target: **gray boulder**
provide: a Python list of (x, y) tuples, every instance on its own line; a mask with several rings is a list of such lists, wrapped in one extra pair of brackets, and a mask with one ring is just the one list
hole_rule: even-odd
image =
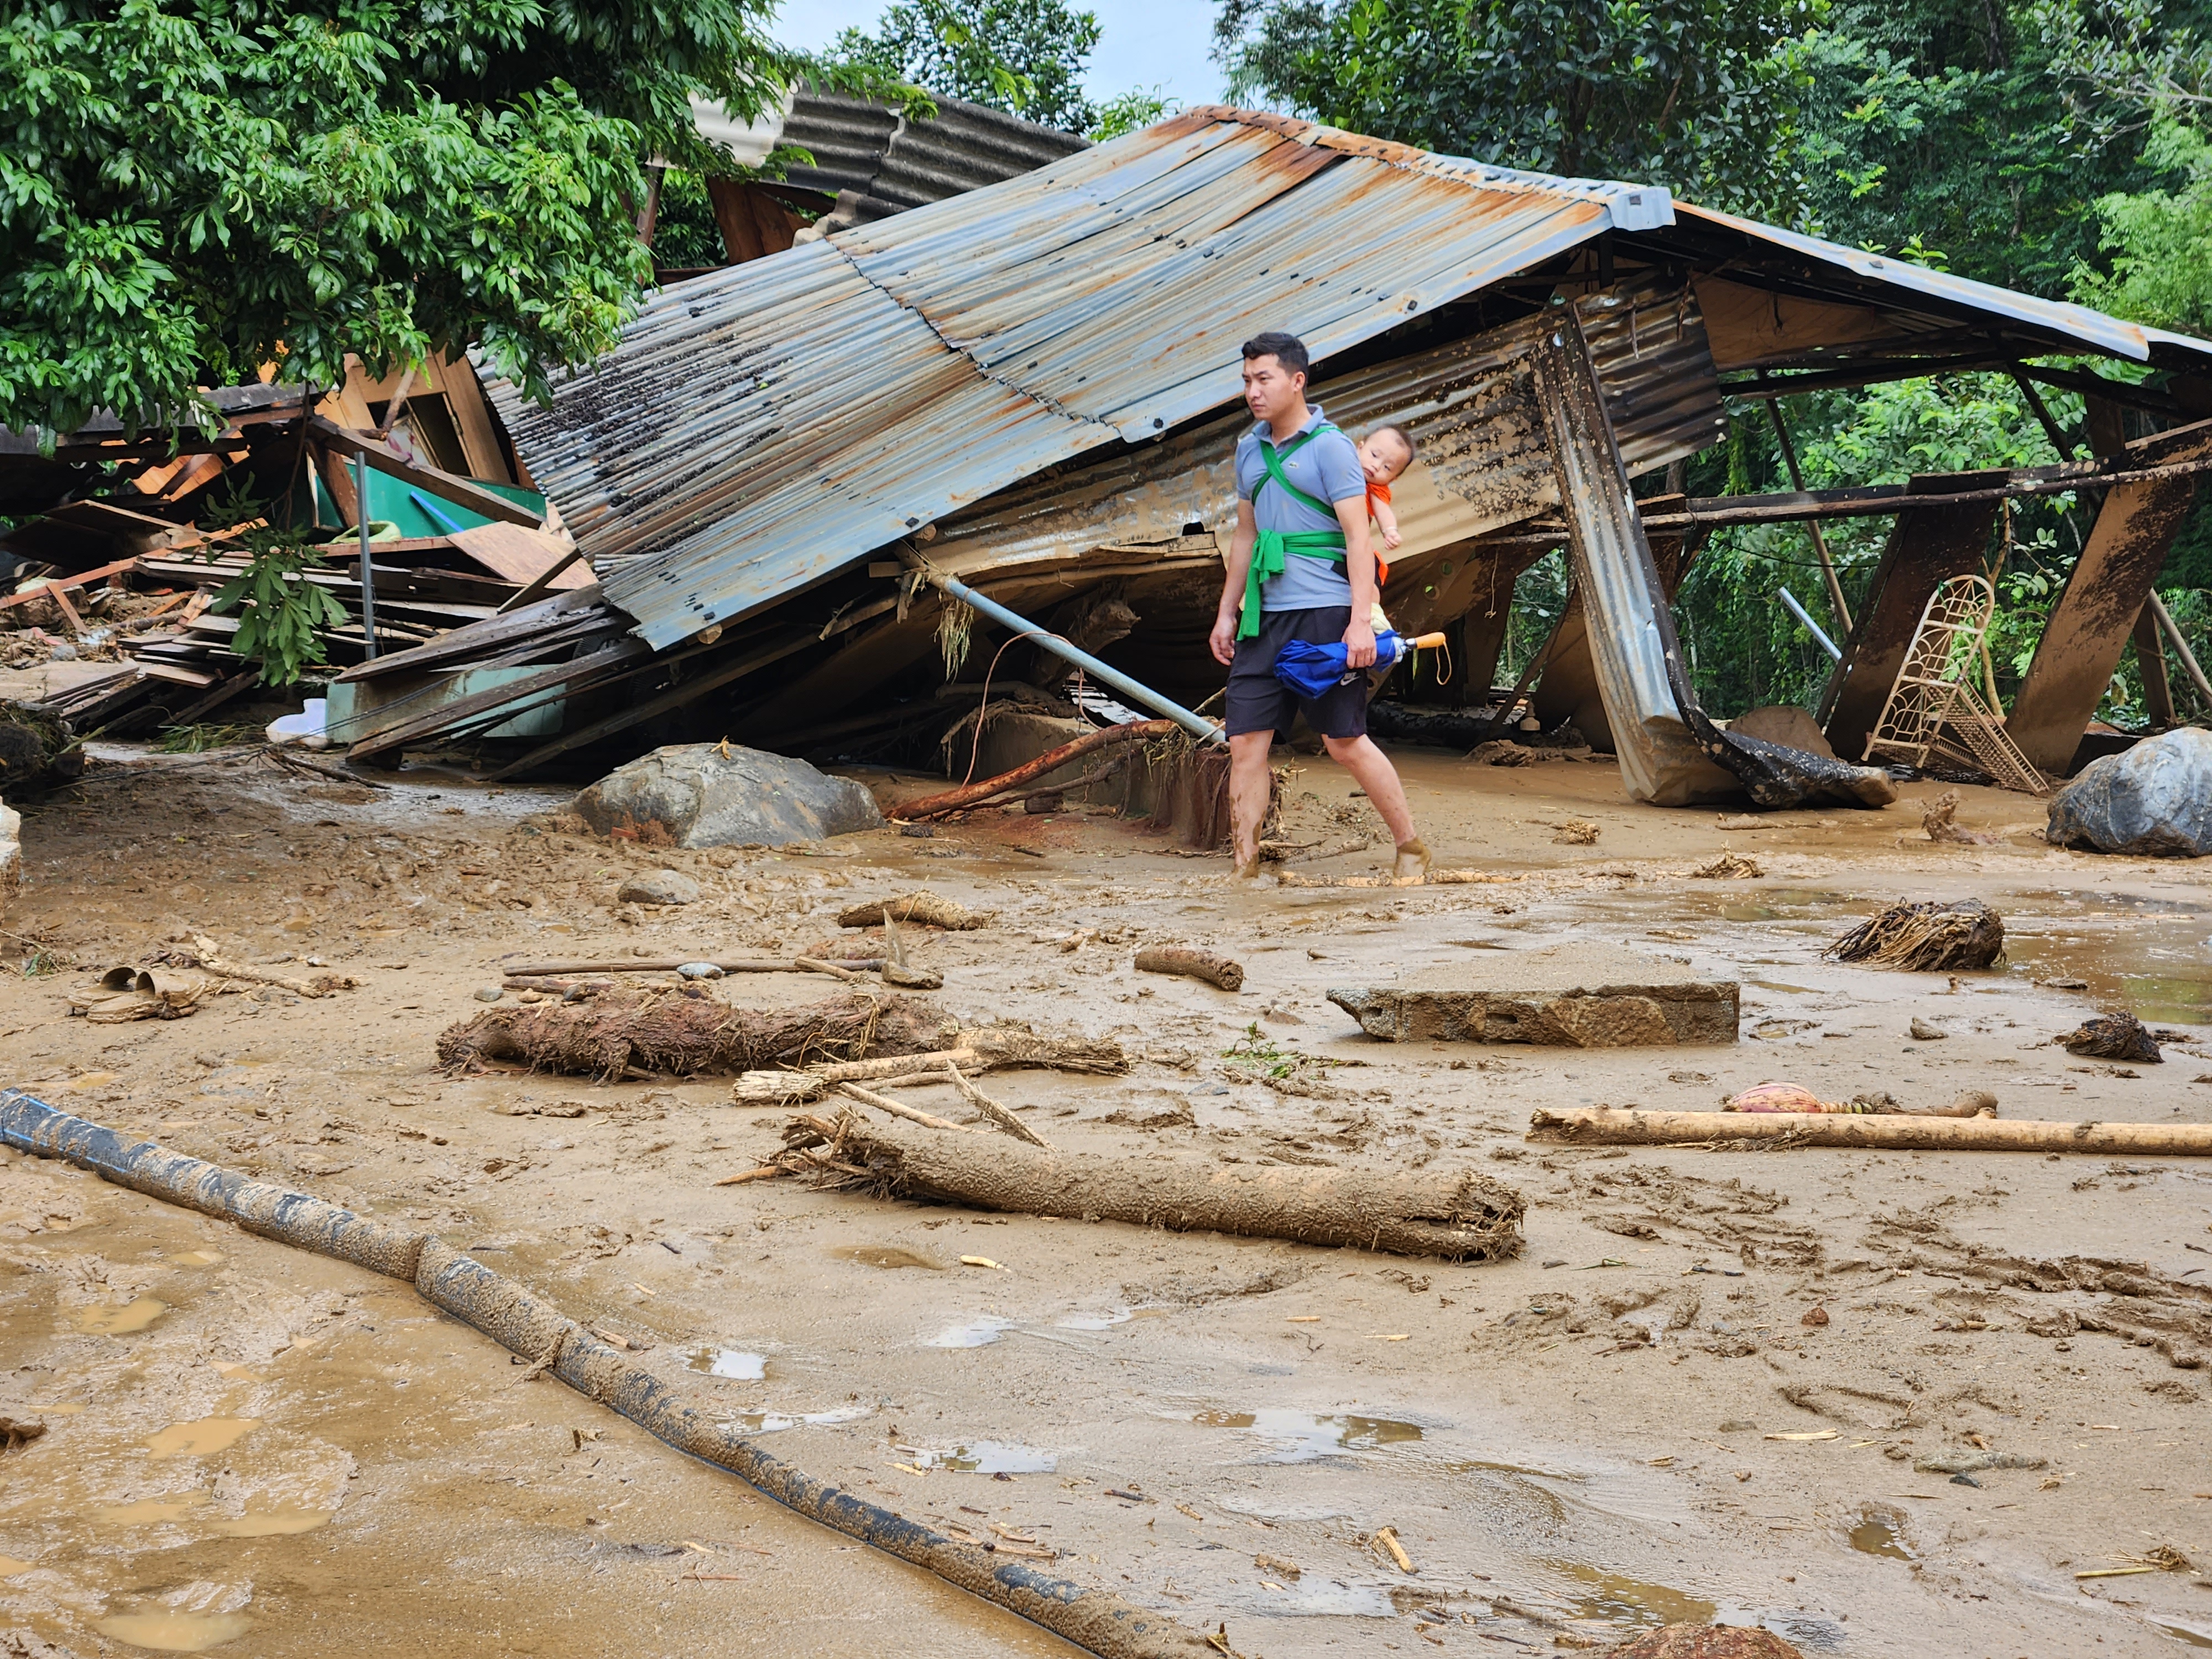
[(2051, 799), (2045, 838), (2056, 846), (2081, 846), (2105, 852), (2143, 856), (2199, 856), (2212, 850), (2212, 732), (2186, 726), (2139, 743), (2124, 751), (2094, 761)]
[(702, 894), (698, 882), (680, 872), (663, 869), (631, 873), (621, 884), (617, 894), (617, 902), (665, 906), (697, 902)]
[(884, 822), (869, 791), (854, 781), (829, 776), (803, 762), (750, 749), (702, 744), (664, 747), (623, 766), (579, 793), (571, 808), (599, 836), (630, 831), (645, 845), (671, 845), (689, 848), (750, 843), (777, 846), (881, 827)]

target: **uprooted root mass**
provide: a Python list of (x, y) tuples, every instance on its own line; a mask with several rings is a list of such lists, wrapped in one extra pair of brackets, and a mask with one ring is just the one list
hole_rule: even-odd
[(635, 1071), (663, 1075), (728, 1074), (775, 1066), (922, 1052), (951, 1047), (958, 1023), (924, 1000), (898, 997), (849, 996), (791, 1008), (743, 1009), (708, 998), (675, 992), (633, 999), (599, 998), (589, 1003), (491, 1008), (442, 1032), (436, 1045), (440, 1068), (450, 1073), (482, 1070), (487, 1063), (519, 1063), (535, 1070), (617, 1079)]
[(1861, 924), (1826, 947), (1823, 954), (1834, 959), (1911, 970), (1931, 971), (1982, 969), (1991, 965), (2003, 954), (2004, 932), (2002, 919), (1979, 900), (1967, 899), (1947, 904), (1931, 902), (1895, 904)]

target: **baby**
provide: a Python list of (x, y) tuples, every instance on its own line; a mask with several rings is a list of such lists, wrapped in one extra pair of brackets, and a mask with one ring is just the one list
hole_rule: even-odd
[[(1391, 502), (1391, 483), (1416, 458), (1416, 446), (1404, 428), (1394, 423), (1376, 427), (1356, 448), (1365, 479), (1368, 508), (1381, 532), (1383, 550), (1395, 550), (1403, 540)], [(1378, 583), (1382, 572), (1378, 562)]]
[[(1382, 547), (1376, 550), (1376, 588), (1378, 596), (1389, 572), (1382, 551), (1396, 550), (1403, 541), (1391, 501), (1391, 483), (1416, 458), (1416, 447), (1408, 432), (1396, 424), (1384, 424), (1370, 431), (1357, 447), (1357, 453), (1366, 480), (1366, 505), (1381, 534)], [(1378, 600), (1372, 609), (1370, 622), (1378, 633), (1389, 627)]]

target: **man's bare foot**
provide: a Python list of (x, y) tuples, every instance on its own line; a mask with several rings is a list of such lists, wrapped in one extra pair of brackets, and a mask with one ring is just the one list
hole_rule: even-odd
[(1425, 880), (1431, 860), (1431, 854), (1424, 842), (1417, 837), (1399, 845), (1393, 875), (1396, 881), (1418, 884)]
[(1239, 882), (1249, 882), (1256, 879), (1261, 872), (1260, 861), (1256, 854), (1251, 860), (1240, 861), (1235, 865), (1231, 879)]

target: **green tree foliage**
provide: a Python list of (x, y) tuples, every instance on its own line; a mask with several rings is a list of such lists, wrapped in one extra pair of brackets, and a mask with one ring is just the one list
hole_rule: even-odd
[(644, 155), (694, 155), (688, 97), (696, 91), (748, 118), (779, 94), (794, 62), (760, 34), (770, 0), (690, 0), (681, 6), (501, 0), (0, 0), (0, 426), (67, 430), (104, 405), (134, 423), (170, 418), (192, 405), (197, 387), (239, 380), (281, 356), (289, 378), (330, 386), (354, 352), (375, 371), (479, 341), (496, 367), (543, 396), (551, 373), (586, 363), (611, 345), (651, 268), (632, 228)]
[(849, 28), (836, 41), (833, 56), (942, 94), (993, 107), (1073, 133), (1088, 133), (1099, 123), (1100, 112), (1083, 94), (1081, 73), (1100, 36), (1096, 15), (1058, 0), (899, 0), (884, 13), (872, 33)]
[(1692, 199), (1771, 216), (1787, 210), (1796, 193), (1789, 141), (1808, 83), (1803, 35), (1820, 22), (1826, 0), (1224, 0), (1217, 21), (1217, 46), (1237, 96), (1258, 96), (1336, 126), (1498, 164), (1560, 173), (1665, 182)]
[(1088, 136), (1095, 141), (1102, 143), (1152, 125), (1181, 108), (1179, 100), (1166, 96), (1158, 86), (1139, 88), (1099, 105)]
[(1945, 264), (1962, 275), (2050, 297), (2062, 297), (2071, 270), (2094, 253), (2099, 235), (2094, 201), (2103, 192), (2142, 187), (2162, 169), (2144, 154), (2139, 107), (2132, 121), (2087, 118), (2040, 3), (1995, 4), (1995, 0), (1834, 0), (1826, 27), (1811, 40), (1807, 63), (1811, 83), (1791, 160), (1802, 179), (1806, 226), (1832, 240)]

